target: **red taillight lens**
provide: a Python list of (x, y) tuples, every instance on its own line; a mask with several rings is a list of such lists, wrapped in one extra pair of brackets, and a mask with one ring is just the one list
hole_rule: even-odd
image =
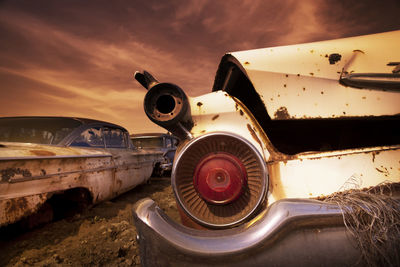
[(202, 159), (200, 161), (196, 168), (193, 179), (194, 187), (202, 198), (209, 203), (216, 204), (225, 204), (230, 203), (238, 198), (243, 192), (244, 188), (247, 184), (247, 176), (245, 167), (238, 158), (228, 153), (220, 152), (207, 155)]

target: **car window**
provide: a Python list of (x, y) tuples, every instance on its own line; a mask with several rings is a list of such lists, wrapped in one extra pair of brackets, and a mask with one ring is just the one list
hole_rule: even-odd
[(80, 126), (80, 122), (70, 118), (35, 117), (18, 117), (14, 118), (0, 118), (0, 141), (9, 142), (22, 142), (42, 144), (52, 144), (54, 145), (58, 144), (76, 128)]
[(111, 128), (104, 128), (103, 130), (103, 134), (105, 139), (106, 147), (109, 148), (126, 148), (125, 134), (121, 129)]
[(135, 146), (141, 148), (156, 148), (163, 147), (163, 142), (162, 138), (158, 137), (141, 137), (137, 138), (133, 138), (132, 141)]
[(97, 127), (96, 128), (92, 128), (88, 129), (81, 133), (79, 137), (78, 137), (69, 145), (72, 146), (78, 146), (89, 147), (104, 148), (104, 142), (102, 133), (101, 128)]

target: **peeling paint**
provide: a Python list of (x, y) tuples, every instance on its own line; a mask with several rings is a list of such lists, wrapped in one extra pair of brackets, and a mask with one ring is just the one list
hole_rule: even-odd
[(12, 168), (7, 168), (2, 170), (1, 171), (1, 181), (4, 182), (9, 182), (11, 179), (12, 178), (17, 175), (21, 175), (23, 177), (31, 177), (32, 175), (32, 174), (28, 169)]

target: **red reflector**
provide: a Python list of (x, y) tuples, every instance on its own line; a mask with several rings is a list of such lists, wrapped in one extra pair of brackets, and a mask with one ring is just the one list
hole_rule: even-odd
[(225, 204), (230, 203), (237, 199), (242, 193), (244, 188), (247, 184), (247, 178), (246, 169), (239, 159), (231, 154), (222, 152), (207, 155), (201, 159), (195, 170), (193, 180), (194, 186), (201, 197), (207, 202), (215, 204)]

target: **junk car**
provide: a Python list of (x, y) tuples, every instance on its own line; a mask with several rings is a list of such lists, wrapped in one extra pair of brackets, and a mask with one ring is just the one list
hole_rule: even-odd
[[(114, 124), (96, 120), (67, 117), (2, 117), (0, 121), (0, 227), (28, 218), (28, 226), (46, 222), (63, 212), (69, 202), (74, 204), (76, 209), (84, 205), (91, 205), (117, 196), (148, 180), (151, 175), (155, 163), (162, 159), (162, 153), (155, 151), (138, 150), (133, 145), (130, 140), (128, 131), (122, 127)], [(56, 208), (53, 204), (59, 204)]]
[(293, 266), (388, 265), (399, 266), (399, 249), (400, 115), (400, 30), (385, 33), (318, 42), (229, 53), (223, 56), (218, 68), (211, 93), (189, 98), (179, 86), (169, 83), (159, 83), (149, 72), (135, 73), (136, 80), (148, 89), (143, 104), (148, 118), (180, 138), (171, 177), (172, 185), (182, 223), (172, 220), (150, 199), (144, 199), (135, 206), (133, 214), (138, 233), (142, 264), (146, 266)]
[(175, 154), (178, 141), (177, 137), (167, 133), (144, 133), (138, 134), (131, 135), (132, 142), (138, 149), (157, 150), (163, 152), (163, 160), (155, 165), (153, 172), (153, 176), (162, 176), (171, 173)]

